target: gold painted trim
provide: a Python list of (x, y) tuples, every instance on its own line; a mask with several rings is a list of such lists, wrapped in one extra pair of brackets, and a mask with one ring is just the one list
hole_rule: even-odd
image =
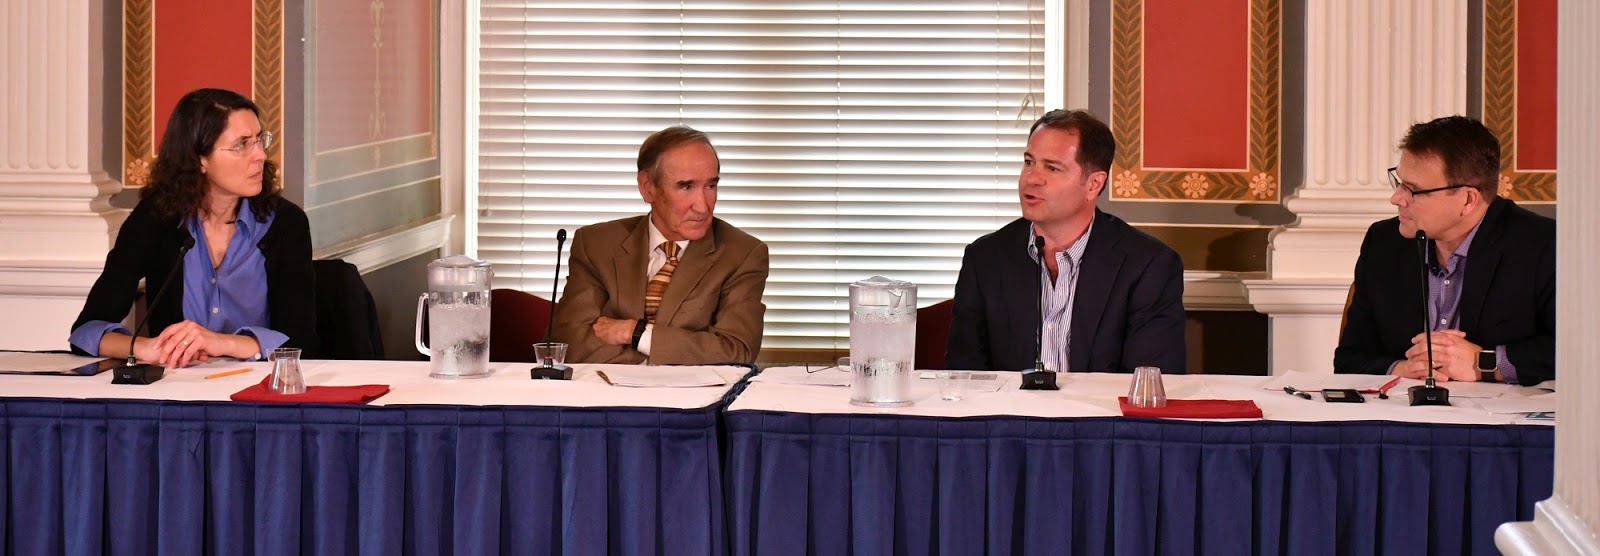
[(1144, 9), (1143, 0), (1114, 0), (1112, 28), (1112, 115), (1110, 123), (1119, 148), (1111, 173), (1111, 200), (1176, 200), (1189, 202), (1222, 201), (1237, 203), (1278, 203), (1281, 193), (1281, 32), (1281, 0), (1254, 0), (1250, 1), (1249, 50), (1248, 168), (1241, 170), (1193, 169), (1160, 169), (1143, 166), (1144, 126)]
[[(283, 76), (283, 15), (282, 0), (254, 0), (253, 7), (252, 86), (254, 99), (261, 111), (262, 128), (283, 134), (282, 96)], [(283, 166), (281, 142), (276, 142), (267, 156), (278, 165), (280, 188)]]
[(1517, 10), (1519, 0), (1484, 0), (1483, 43), (1483, 109), (1484, 123), (1495, 133), (1501, 144), (1501, 170), (1499, 182), (1500, 195), (1516, 201), (1552, 203), (1556, 201), (1556, 172), (1551, 170), (1523, 170), (1517, 167), (1516, 149), (1518, 133), (1517, 110), (1517, 51), (1518, 27)]
[(123, 183), (127, 186), (142, 186), (148, 183), (154, 156), (152, 151), (153, 87), (153, 0), (123, 0), (124, 55), (123, 60)]

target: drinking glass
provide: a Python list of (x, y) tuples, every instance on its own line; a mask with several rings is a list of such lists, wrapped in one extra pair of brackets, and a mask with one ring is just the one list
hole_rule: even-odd
[(270, 391), (277, 394), (302, 394), (306, 392), (306, 387), (300, 366), (301, 349), (296, 348), (279, 348), (272, 351), (269, 356), (269, 361), (273, 362), (273, 369), (269, 386)]
[(939, 371), (936, 375), (941, 399), (949, 401), (957, 401), (964, 398), (971, 382), (972, 376), (972, 371)]
[(1167, 398), (1165, 393), (1160, 367), (1136, 367), (1128, 395), (1129, 404), (1135, 407), (1146, 408), (1160, 408), (1167, 406)]
[(540, 342), (533, 344), (536, 357), (541, 364), (548, 360), (553, 365), (563, 365), (568, 348), (568, 344), (560, 342)]

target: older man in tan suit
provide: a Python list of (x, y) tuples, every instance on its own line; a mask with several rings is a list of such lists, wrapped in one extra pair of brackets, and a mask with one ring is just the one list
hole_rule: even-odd
[(637, 179), (639, 192), (652, 209), (645, 215), (585, 226), (575, 232), (566, 287), (558, 305), (554, 340), (570, 344), (567, 362), (680, 364), (753, 363), (759, 353), (765, 308), (761, 299), (768, 274), (768, 247), (761, 241), (714, 216), (721, 162), (705, 133), (678, 125), (653, 134), (640, 147)]

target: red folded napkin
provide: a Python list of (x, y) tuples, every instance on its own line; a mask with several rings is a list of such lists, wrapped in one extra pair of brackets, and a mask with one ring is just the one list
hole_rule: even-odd
[(1131, 405), (1127, 397), (1119, 397), (1122, 412), (1124, 416), (1138, 417), (1220, 419), (1225, 418), (1263, 418), (1262, 410), (1251, 400), (1180, 399), (1169, 399), (1166, 406), (1161, 408), (1142, 408)]
[(229, 396), (233, 401), (250, 402), (322, 403), (364, 404), (390, 392), (390, 385), (331, 386), (308, 386), (304, 394), (276, 394), (269, 391), (268, 384), (271, 379), (270, 374), (266, 379)]

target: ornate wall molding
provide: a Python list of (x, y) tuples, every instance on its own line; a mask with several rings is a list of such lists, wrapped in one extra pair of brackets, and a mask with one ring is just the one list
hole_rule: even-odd
[(1113, 7), (1112, 35), (1111, 126), (1119, 147), (1110, 178), (1111, 199), (1121, 200), (1167, 200), (1277, 203), (1280, 195), (1281, 126), (1280, 121), (1281, 95), (1282, 13), (1280, 0), (1250, 0), (1248, 14), (1248, 90), (1247, 167), (1239, 170), (1167, 168), (1147, 168), (1145, 161), (1145, 0), (1115, 0)]
[(124, 140), (123, 157), (123, 183), (130, 186), (141, 186), (148, 183), (154, 156), (153, 119), (154, 27), (153, 20), (154, 0), (124, 0), (123, 20), (124, 26), (123, 93)]
[[(1556, 201), (1556, 172), (1552, 169), (1533, 169), (1520, 167), (1518, 163), (1519, 131), (1519, 86), (1523, 77), (1519, 70), (1519, 34), (1526, 29), (1519, 19), (1519, 0), (1485, 0), (1483, 19), (1483, 115), (1485, 124), (1495, 132), (1501, 143), (1501, 157), (1500, 194), (1517, 201), (1552, 202)], [(1538, 40), (1556, 41), (1554, 33), (1538, 35)]]
[[(253, 0), (252, 96), (261, 110), (261, 124), (265, 130), (283, 131), (283, 13), (282, 0)], [(280, 180), (283, 166), (282, 147), (276, 142), (267, 156), (277, 164)]]

